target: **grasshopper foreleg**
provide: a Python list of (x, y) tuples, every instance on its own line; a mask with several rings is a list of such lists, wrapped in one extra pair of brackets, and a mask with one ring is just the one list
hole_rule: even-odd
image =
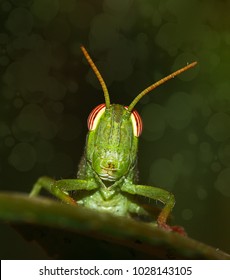
[(124, 191), (129, 193), (147, 197), (154, 200), (161, 201), (164, 205), (164, 206), (159, 215), (157, 219), (157, 222), (159, 226), (160, 227), (170, 231), (176, 231), (182, 234), (185, 234), (183, 229), (179, 227), (175, 226), (172, 227), (167, 224), (167, 221), (168, 217), (172, 210), (175, 204), (175, 200), (174, 195), (167, 191), (163, 189), (155, 187), (143, 185), (125, 184), (121, 188), (123, 192)]
[(91, 190), (97, 187), (90, 181), (78, 179), (69, 179), (59, 180), (57, 181), (51, 178), (47, 177), (40, 177), (35, 184), (30, 194), (30, 197), (37, 196), (40, 192), (42, 188), (44, 188), (49, 192), (58, 198), (62, 201), (68, 204), (75, 205), (78, 203), (70, 196), (68, 192), (70, 191), (79, 190)]

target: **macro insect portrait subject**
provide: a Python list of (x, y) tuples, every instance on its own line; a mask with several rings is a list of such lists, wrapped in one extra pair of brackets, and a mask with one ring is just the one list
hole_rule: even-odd
[(127, 217), (134, 215), (150, 215), (145, 206), (138, 199), (138, 197), (145, 197), (151, 200), (161, 201), (164, 204), (156, 221), (159, 227), (169, 231), (175, 231), (184, 235), (183, 229), (178, 226), (168, 226), (167, 221), (168, 217), (174, 207), (175, 199), (173, 194), (165, 190), (158, 187), (137, 184), (137, 161), (138, 139), (142, 131), (142, 121), (140, 116), (134, 108), (140, 99), (155, 88), (185, 71), (195, 66), (197, 62), (191, 63), (153, 84), (148, 87), (135, 97), (129, 106), (125, 106), (117, 104), (111, 104), (107, 87), (99, 71), (84, 47), (80, 48), (98, 79), (104, 92), (105, 103), (98, 105), (90, 114), (88, 118), (88, 127), (89, 131), (87, 135), (85, 150), (78, 169), (77, 178), (73, 179), (63, 179), (57, 181), (48, 177), (41, 177), (35, 184), (30, 194), (31, 197), (38, 195), (41, 189), (44, 188), (65, 203), (78, 206), (82, 206), (100, 211), (105, 211), (115, 215)]

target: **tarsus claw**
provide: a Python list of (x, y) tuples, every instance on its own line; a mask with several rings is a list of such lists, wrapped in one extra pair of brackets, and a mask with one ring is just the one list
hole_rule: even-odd
[(158, 224), (160, 228), (161, 228), (167, 231), (172, 231), (184, 236), (187, 236), (187, 234), (183, 227), (179, 226), (170, 226), (165, 223), (160, 223), (162, 224)]

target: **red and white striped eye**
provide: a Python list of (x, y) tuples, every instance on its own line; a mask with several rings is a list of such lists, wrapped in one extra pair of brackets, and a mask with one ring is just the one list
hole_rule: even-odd
[(95, 129), (96, 128), (100, 118), (104, 112), (105, 110), (106, 105), (105, 104), (101, 104), (99, 105), (93, 109), (89, 115), (87, 120), (88, 128), (91, 131)]
[[(133, 131), (135, 136), (138, 137), (141, 135), (142, 131), (142, 126), (143, 128), (141, 116), (139, 114), (136, 110), (133, 110), (131, 113), (131, 119), (133, 127)], [(128, 106), (125, 106), (126, 109), (128, 109)]]
[(137, 137), (139, 137), (141, 135), (142, 131), (142, 120), (139, 114), (136, 110), (133, 110), (131, 114), (131, 118), (133, 126), (134, 135)]

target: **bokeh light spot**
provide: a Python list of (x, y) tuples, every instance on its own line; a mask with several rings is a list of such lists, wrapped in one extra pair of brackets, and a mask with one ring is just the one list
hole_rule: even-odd
[(196, 156), (193, 151), (189, 150), (183, 150), (179, 153), (174, 154), (172, 158), (172, 162), (174, 167), (175, 172), (179, 175), (188, 176), (190, 176), (194, 169), (196, 162)]
[(95, 14), (94, 7), (90, 4), (84, 1), (75, 1), (74, 8), (72, 8), (72, 11), (68, 14), (69, 16), (70, 21), (76, 28), (83, 29), (88, 28)]
[(221, 112), (215, 114), (210, 118), (208, 123), (205, 129), (206, 134), (210, 136), (214, 140), (218, 142), (221, 142), (227, 140), (230, 136), (230, 116), (227, 114)]
[(0, 139), (2, 139), (8, 135), (10, 135), (10, 130), (9, 126), (5, 123), (6, 122), (0, 121)]
[(164, 135), (165, 129), (166, 128), (165, 115), (164, 109), (159, 105), (153, 103), (145, 106), (141, 113), (143, 120), (144, 127), (142, 136), (147, 140), (151, 141), (159, 139)]
[(205, 200), (207, 198), (208, 194), (206, 190), (206, 189), (201, 186), (197, 188), (197, 195), (200, 200)]
[(183, 173), (184, 163), (184, 158), (182, 154), (178, 153), (177, 153), (173, 155), (172, 160), (173, 167), (176, 174), (178, 174)]
[(41, 107), (39, 106), (34, 104), (31, 104), (27, 105), (23, 108), (18, 116), (12, 126), (13, 135), (19, 140), (24, 141), (28, 141), (34, 139), (39, 135), (40, 135), (46, 139), (50, 139), (54, 137), (56, 133), (57, 129), (55, 125), (50, 121), (48, 119), (45, 115)]
[(173, 93), (170, 97), (166, 105), (166, 115), (167, 121), (172, 128), (177, 129), (183, 129), (188, 126), (192, 119), (194, 111), (193, 105), (192, 105), (190, 96), (187, 94), (183, 92)]
[(62, 43), (67, 41), (70, 35), (70, 26), (66, 20), (58, 17), (51, 22), (49, 24), (46, 28), (45, 33), (46, 39), (50, 41), (62, 42)]
[(12, 6), (13, 5), (9, 2), (11, 1), (2, 1), (0, 4), (0, 10), (4, 12), (9, 12), (11, 10)]
[(119, 28), (118, 24), (115, 18), (108, 14), (103, 13), (98, 15), (94, 17), (91, 23), (90, 36), (90, 45), (93, 49), (104, 50), (113, 47), (120, 37), (118, 30)]
[(15, 144), (15, 139), (13, 137), (9, 136), (4, 139), (5, 146), (9, 147), (13, 147)]
[(227, 143), (223, 143), (219, 148), (218, 153), (218, 157), (220, 161), (223, 165), (228, 166), (230, 167), (230, 142), (228, 141)]
[(211, 169), (212, 171), (218, 173), (216, 172), (220, 172), (222, 166), (221, 165), (219, 162), (216, 161), (211, 164)]
[(193, 215), (193, 211), (190, 209), (184, 209), (182, 212), (182, 217), (184, 220), (188, 220), (192, 219)]
[(52, 77), (49, 77), (43, 81), (46, 82), (43, 84), (45, 92), (50, 99), (55, 100), (62, 100), (64, 97), (66, 93), (66, 87), (60, 82), (56, 79)]
[(167, 23), (161, 26), (156, 36), (156, 43), (165, 50), (172, 55), (175, 55), (177, 52), (182, 42), (182, 36), (180, 36), (180, 28), (179, 24), (173, 23), (169, 22), (171, 23)]
[(34, 166), (36, 162), (36, 153), (32, 145), (31, 145), (27, 143), (19, 143), (13, 148), (10, 155), (9, 156), (9, 163), (13, 166), (19, 171), (24, 172), (31, 170)]
[(74, 93), (78, 91), (79, 87), (78, 83), (76, 81), (70, 80), (67, 85), (67, 88), (69, 91)]
[(154, 10), (152, 13), (152, 25), (155, 26), (160, 26), (160, 25), (162, 22), (162, 18), (160, 13), (159, 10), (155, 9)]
[(220, 191), (221, 194), (225, 196), (230, 197), (230, 167), (223, 169), (219, 174), (215, 183), (215, 186), (218, 191)]
[(161, 158), (157, 160), (150, 166), (150, 171), (149, 180), (154, 183), (155, 186), (162, 187), (169, 189), (172, 189), (175, 183), (177, 178), (177, 174), (175, 172), (174, 166), (170, 160), (162, 158)]
[(207, 162), (205, 163), (211, 162), (213, 158), (213, 154), (211, 146), (208, 142), (204, 142), (200, 144), (200, 158), (202, 162)]
[(189, 132), (188, 135), (188, 142), (192, 145), (194, 145), (198, 143), (198, 137), (196, 133), (194, 132)]
[(1, 93), (4, 98), (8, 100), (10, 100), (14, 98), (16, 94), (16, 90), (15, 90), (10, 87), (6, 86), (2, 86), (1, 89)]
[[(19, 90), (22, 90), (22, 92), (26, 92), (26, 90), (33, 92), (34, 91), (44, 91), (45, 84), (46, 86), (49, 75), (48, 73), (51, 66), (51, 55), (49, 47), (40, 49), (32, 51), (27, 53), (23, 58), (24, 59), (17, 60), (10, 64), (7, 68), (3, 77), (4, 78), (4, 82), (12, 88)], [(50, 82), (47, 84), (50, 85)]]
[(220, 62), (220, 58), (218, 54), (212, 51), (208, 51), (206, 49), (205, 51), (201, 51), (198, 53), (199, 61), (199, 65), (201, 66), (201, 70), (204, 72), (208, 73), (213, 71), (218, 66)]
[(22, 108), (24, 104), (23, 99), (19, 98), (21, 97), (16, 97), (18, 98), (15, 98), (13, 103), (15, 108)]
[(60, 102), (54, 102), (53, 104), (52, 102), (52, 107), (53, 111), (59, 114), (61, 114), (63, 112), (64, 108), (63, 104)]
[(128, 11), (133, 3), (133, 0), (105, 0), (104, 3), (104, 9), (109, 12), (116, 13), (123, 13)]
[(33, 18), (31, 14), (27, 9), (21, 8), (15, 8), (9, 15), (9, 16), (6, 22), (6, 28), (13, 34), (17, 36), (28, 34), (32, 29), (33, 25)]
[(55, 18), (55, 17), (58, 13), (59, 9), (59, 1), (57, 0), (34, 0), (32, 8), (32, 10), (35, 16), (42, 21), (48, 22)]
[(76, 0), (67, 0), (69, 1), (63, 0), (59, 0), (60, 10), (63, 12), (68, 12), (66, 13), (73, 11), (76, 3)]

